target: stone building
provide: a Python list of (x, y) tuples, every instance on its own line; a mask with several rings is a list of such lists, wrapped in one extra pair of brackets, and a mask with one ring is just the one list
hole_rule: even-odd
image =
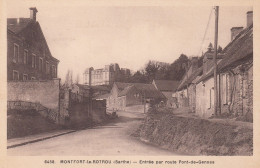
[(177, 88), (179, 85), (179, 81), (169, 80), (153, 80), (152, 84), (154, 85), (157, 90), (158, 90), (167, 98), (166, 105), (168, 107), (176, 108), (176, 98), (172, 97), (172, 96), (174, 92)]
[(23, 81), (28, 80), (45, 80), (50, 79), (57, 78), (57, 72), (59, 60), (53, 57), (50, 51), (39, 23), (36, 19), (37, 10), (34, 6), (34, 8), (30, 8), (30, 18), (7, 18), (7, 47), (8, 45), (7, 54), (7, 77), (8, 81), (15, 80)]
[(126, 68), (121, 68), (121, 70), (119, 66), (116, 62), (115, 64), (105, 65), (105, 67), (100, 69), (94, 69), (93, 67), (89, 68), (87, 68), (83, 74), (83, 83), (87, 85), (94, 85), (92, 86), (99, 85), (112, 85), (115, 81), (119, 81), (121, 77), (122, 78), (129, 77), (130, 75), (130, 70)]
[(218, 94), (218, 102), (219, 110), (217, 108), (218, 114), (229, 114), (237, 116), (250, 116), (246, 119), (252, 120), (253, 110), (253, 22), (252, 18), (254, 13), (250, 10), (247, 14), (247, 26), (244, 30), (242, 27), (235, 27), (231, 28), (231, 42), (217, 55), (217, 73), (218, 93), (215, 93), (214, 82), (214, 64), (213, 59), (214, 50), (211, 43), (209, 46), (207, 51), (203, 56), (203, 65), (197, 68), (190, 68), (188, 72), (184, 76), (173, 96), (177, 98), (177, 107), (188, 107), (199, 116), (207, 118), (215, 115), (215, 94)]
[(157, 90), (153, 84), (135, 83), (128, 83), (114, 82), (113, 86), (108, 99), (107, 100), (107, 105), (109, 109), (125, 110), (127, 107), (139, 105), (143, 105), (144, 103), (149, 104), (154, 104), (159, 103), (162, 101), (166, 102), (166, 97), (158, 90)]
[[(253, 32), (252, 11), (247, 13), (247, 26), (245, 29), (237, 28), (239, 29), (233, 28), (231, 30), (231, 42), (223, 49), (222, 54), (224, 54), (223, 59), (218, 60), (218, 73), (217, 78), (218, 82), (218, 95), (219, 109), (216, 110), (220, 113), (227, 113), (232, 114), (236, 116), (251, 115), (252, 117), (253, 111)], [(213, 74), (213, 68), (212, 68), (205, 72), (204, 72), (200, 79), (196, 81), (196, 113), (200, 116), (205, 117), (209, 117), (214, 115), (214, 102), (215, 94)], [(203, 66), (205, 66), (209, 60), (204, 62)]]

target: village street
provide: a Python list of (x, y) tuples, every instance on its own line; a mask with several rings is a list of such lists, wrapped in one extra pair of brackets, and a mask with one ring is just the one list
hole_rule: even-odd
[(119, 118), (115, 119), (114, 121), (103, 126), (98, 126), (93, 128), (82, 130), (76, 132), (42, 141), (35, 143), (29, 144), (22, 146), (8, 149), (8, 155), (18, 155), (22, 156), (27, 155), (84, 155), (90, 156), (111, 155), (172, 155), (176, 155), (176, 154), (166, 150), (161, 149), (157, 147), (150, 145), (144, 143), (139, 140), (131, 135), (141, 123), (144, 114), (131, 112), (118, 112)]

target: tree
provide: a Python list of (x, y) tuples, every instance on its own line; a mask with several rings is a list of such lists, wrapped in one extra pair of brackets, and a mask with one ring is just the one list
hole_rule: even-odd
[(66, 75), (65, 84), (64, 82), (65, 87), (70, 88), (72, 87), (73, 83), (73, 71), (72, 70), (68, 70)]
[(76, 84), (79, 84), (80, 80), (79, 74), (77, 74), (77, 77), (75, 81)]

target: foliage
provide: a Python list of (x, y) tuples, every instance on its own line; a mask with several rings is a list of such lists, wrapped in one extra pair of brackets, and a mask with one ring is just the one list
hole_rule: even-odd
[(129, 77), (125, 79), (121, 78), (120, 81), (122, 82), (141, 83), (151, 83), (154, 79), (159, 80), (181, 80), (186, 71), (186, 67), (188, 66), (189, 60), (187, 56), (181, 53), (180, 57), (171, 64), (163, 62), (149, 60), (148, 62), (143, 69), (136, 72), (132, 75)]

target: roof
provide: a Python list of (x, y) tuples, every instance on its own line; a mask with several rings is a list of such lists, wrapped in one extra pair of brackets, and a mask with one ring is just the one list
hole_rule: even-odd
[[(229, 69), (231, 69), (237, 66), (242, 64), (249, 59), (253, 58), (253, 25), (251, 25), (239, 33), (234, 40), (229, 43), (223, 50), (222, 53), (226, 53), (223, 59), (219, 61), (218, 62), (218, 72), (223, 72)], [(209, 73), (204, 74), (200, 79), (195, 82), (198, 83), (209, 78), (209, 77), (213, 76), (214, 70), (213, 72), (213, 68), (212, 68), (207, 72)]]
[(154, 80), (154, 83), (157, 89), (161, 91), (175, 91), (179, 84), (179, 81), (169, 80)]
[(116, 82), (113, 84), (115, 84), (120, 91), (121, 91), (127, 87), (128, 86), (132, 85), (134, 83), (126, 83)]
[[(127, 95), (128, 93), (134, 90), (136, 90), (140, 93), (147, 98), (160, 98), (164, 99), (166, 97), (158, 90), (157, 90), (153, 84), (134, 83), (125, 83), (125, 87), (126, 86), (120, 93), (119, 91), (119, 97)], [(122, 84), (121, 86), (123, 86)]]
[(202, 74), (203, 70), (203, 66), (200, 67), (191, 74), (188, 78), (187, 80), (187, 78), (183, 78), (183, 79), (180, 83), (176, 90), (181, 90), (187, 86), (188, 83), (188, 85), (192, 83), (193, 83), (193, 82), (196, 78)]
[(74, 84), (77, 86), (81, 89), (89, 89), (89, 86), (88, 85), (78, 84)]
[(99, 95), (96, 97), (94, 98), (97, 99), (105, 99), (109, 98), (110, 94), (111, 93), (106, 93), (108, 94)]
[[(8, 18), (7, 21), (7, 26), (8, 30), (12, 31), (13, 33), (18, 34), (23, 30), (31, 23), (34, 22), (29, 18)], [(19, 19), (19, 24), (18, 22)]]
[(92, 89), (96, 90), (109, 91), (111, 90), (111, 87), (108, 85), (98, 85), (94, 86), (91, 86)]
[(50, 52), (50, 58), (51, 58), (55, 61), (59, 62), (59, 60), (52, 56), (52, 55), (49, 49), (48, 45), (41, 28), (39, 23), (36, 20), (36, 22), (33, 20), (29, 18), (7, 18), (7, 31), (11, 32), (17, 35), (27, 28), (29, 25), (35, 23), (39, 25), (40, 32), (43, 37), (43, 43), (45, 43), (47, 47), (49, 52)]

